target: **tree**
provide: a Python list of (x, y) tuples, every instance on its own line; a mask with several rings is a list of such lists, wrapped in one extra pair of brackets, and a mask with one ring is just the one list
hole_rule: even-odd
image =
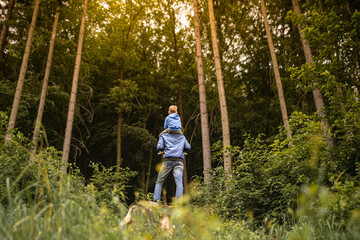
[(227, 173), (231, 175), (231, 155), (227, 153), (227, 148), (231, 145), (230, 138), (230, 133), (228, 115), (224, 85), (221, 67), (221, 62), (218, 45), (217, 40), (216, 26), (214, 13), (213, 0), (208, 0), (209, 16), (210, 20), (211, 34), (214, 58), (215, 62), (216, 74), (218, 90), (220, 104), (222, 129), (223, 137), (224, 162), (224, 169)]
[(269, 47), (272, 60), (275, 77), (277, 86), (278, 93), (280, 104), (282, 115), (284, 125), (286, 132), (287, 138), (291, 140), (291, 132), (289, 124), (288, 117), (285, 100), (281, 81), (279, 70), (273, 43), (267, 18), (267, 16), (265, 8), (264, 0), (260, 0), (261, 7), (262, 13), (264, 19), (264, 23), (267, 36), (267, 39)]
[(169, 37), (168, 37), (171, 43), (172, 51), (172, 55), (174, 62), (174, 68), (175, 66), (174, 73), (176, 79), (177, 79), (178, 101), (178, 107), (179, 113), (181, 120), (182, 125), (183, 123), (183, 118), (182, 95), (182, 75), (179, 62), (180, 60), (180, 53), (179, 48), (182, 46), (178, 46), (181, 44), (178, 38), (179, 38), (177, 31), (177, 28), (180, 28), (176, 18), (174, 2), (172, 1), (171, 1), (163, 3), (168, 15), (168, 21), (164, 22), (167, 26), (166, 30), (168, 31)]
[[(120, 57), (120, 84), (119, 82), (120, 91), (123, 87), (124, 75), (125, 68), (126, 54), (131, 35), (139, 16), (143, 10), (144, 6), (142, 5), (139, 6), (131, 1), (127, 2), (126, 0), (125, 5), (125, 12), (122, 18), (123, 23), (126, 26), (122, 30), (121, 51), (122, 53)], [(116, 172), (119, 172), (121, 163), (121, 133), (122, 117), (122, 113), (123, 109), (119, 108), (118, 116), (117, 129), (117, 151)], [(121, 94), (120, 96), (120, 102), (123, 101)], [(128, 21), (127, 23), (124, 21)]]
[(198, 75), (199, 93), (200, 104), (201, 124), (201, 129), (203, 157), (204, 179), (205, 183), (209, 183), (211, 177), (209, 171), (211, 167), (210, 142), (208, 120), (208, 115), (206, 97), (206, 90), (205, 85), (203, 64), (202, 53), (201, 39), (200, 32), (200, 23), (198, 11), (198, 0), (193, 0), (194, 12), (194, 25), (195, 29), (196, 51), (196, 55)]
[(13, 8), (14, 8), (15, 0), (9, 0), (9, 5), (8, 3), (7, 11), (2, 28), (0, 38), (0, 62), (2, 62), (3, 58), (3, 54), (5, 46), (5, 44), (8, 32), (8, 25), (6, 21), (8, 21), (11, 19)]
[(79, 76), (81, 60), (81, 58), (85, 28), (86, 16), (87, 10), (88, 0), (84, 0), (82, 17), (81, 20), (80, 30), (77, 49), (74, 72), (73, 76), (72, 87), (69, 106), (65, 134), (63, 150), (62, 160), (65, 164), (63, 170), (66, 171), (70, 148), (71, 141), (72, 129), (74, 118), (75, 107)]
[[(327, 118), (322, 95), (320, 90), (318, 87), (318, 82), (315, 80), (313, 80), (313, 95), (315, 103), (316, 109), (321, 118), (322, 123), (321, 127), (323, 128), (324, 134), (326, 137), (330, 145), (333, 145), (332, 140), (330, 136), (328, 136), (327, 131), (329, 131), (329, 124)], [(311, 49), (310, 43), (306, 40), (304, 36), (303, 29), (299, 22), (296, 24), (300, 34), (303, 49), (305, 57), (306, 63), (310, 65), (313, 63), (313, 59)], [(292, 4), (294, 8), (294, 10), (298, 17), (301, 17), (302, 15), (298, 0), (292, 0)]]
[(60, 5), (58, 5), (56, 11), (51, 38), (50, 42), (48, 55), (45, 72), (44, 76), (42, 89), (40, 99), (37, 116), (35, 123), (35, 127), (33, 135), (33, 145), (34, 149), (33, 152), (35, 153), (37, 146), (37, 140), (39, 136), (40, 128), (41, 125), (45, 102), (47, 91), (49, 78), (50, 74), (53, 55), (55, 42), (57, 28), (60, 14)]
[[(174, 6), (173, 7), (174, 1), (170, 1), (165, 3), (165, 7), (167, 10), (169, 17), (169, 29), (170, 35), (169, 39), (171, 39), (173, 55), (175, 70), (175, 78), (177, 79), (178, 101), (178, 108), (182, 126), (183, 126), (183, 117), (184, 119), (183, 111), (182, 102), (183, 104), (182, 97), (182, 75), (179, 62), (180, 61), (180, 57), (179, 48), (180, 42), (178, 39), (177, 27), (178, 29), (180, 25), (177, 25), (177, 21)], [(183, 174), (184, 184), (184, 188), (185, 192), (188, 192), (189, 188), (188, 187), (188, 181), (187, 166), (188, 164), (185, 157), (184, 159), (184, 169)]]
[(36, 0), (32, 18), (30, 26), (26, 44), (25, 51), (24, 53), (22, 62), (19, 76), (16, 91), (14, 97), (12, 108), (9, 120), (8, 128), (7, 129), (7, 133), (5, 137), (5, 141), (9, 141), (11, 137), (10, 132), (10, 131), (14, 128), (18, 111), (19, 108), (21, 95), (24, 83), (25, 75), (27, 70), (28, 62), (29, 59), (32, 41), (33, 36), (36, 24), (40, 3), (41, 0)]

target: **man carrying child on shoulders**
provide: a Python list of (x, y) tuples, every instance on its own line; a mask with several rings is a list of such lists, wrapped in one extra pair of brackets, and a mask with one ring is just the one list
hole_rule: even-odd
[(163, 184), (167, 177), (172, 170), (175, 181), (176, 189), (175, 198), (180, 198), (183, 194), (183, 181), (184, 159), (184, 151), (188, 151), (192, 148), (181, 131), (181, 123), (179, 115), (177, 113), (177, 107), (173, 105), (169, 107), (168, 117), (165, 120), (164, 126), (165, 130), (160, 134), (159, 139), (157, 146), (157, 151), (163, 151), (163, 161), (156, 183), (154, 193), (153, 201), (159, 201), (161, 197), (161, 193)]

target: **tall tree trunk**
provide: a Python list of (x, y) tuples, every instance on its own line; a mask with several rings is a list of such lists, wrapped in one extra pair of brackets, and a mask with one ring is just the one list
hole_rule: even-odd
[[(176, 20), (175, 13), (173, 9), (169, 9), (169, 13), (171, 17), (172, 28), (171, 28), (173, 39), (174, 54), (175, 66), (176, 77), (178, 81), (178, 106), (181, 123), (182, 127), (183, 125), (183, 118), (182, 97), (182, 83), (180, 67), (179, 62), (179, 55), (177, 38), (176, 33)], [(184, 171), (183, 175), (184, 183), (184, 192), (188, 192), (189, 189), (188, 184), (187, 171), (187, 167), (186, 158), (184, 158)]]
[(25, 75), (27, 70), (28, 62), (30, 54), (30, 50), (33, 36), (36, 24), (40, 3), (41, 0), (36, 0), (33, 14), (32, 19), (30, 26), (27, 40), (24, 54), (21, 67), (14, 99), (8, 125), (7, 132), (5, 139), (6, 143), (7, 142), (11, 139), (10, 131), (14, 128), (18, 111), (20, 102), (21, 95), (24, 83)]
[(150, 178), (151, 170), (153, 155), (153, 148), (150, 149), (150, 154), (149, 158), (148, 167), (146, 179), (145, 188), (145, 193), (149, 192), (148, 191), (149, 183)]
[(0, 37), (0, 62), (2, 62), (3, 58), (4, 51), (5, 45), (6, 40), (8, 32), (8, 25), (7, 20), (8, 22), (11, 18), (13, 9), (15, 4), (15, 0), (9, 0), (9, 5), (8, 3), (7, 11), (3, 24)]
[[(151, 169), (153, 157), (153, 148), (151, 148), (150, 153), (150, 155), (148, 167), (146, 185), (146, 192), (148, 192), (148, 188), (150, 180)], [(155, 130), (156, 131), (158, 123), (158, 119), (159, 119), (158, 113), (156, 113), (155, 118), (154, 130), (154, 134), (153, 132), (154, 136), (156, 134)]]
[(182, 125), (183, 123), (183, 117), (182, 98), (182, 84), (180, 67), (179, 62), (179, 56), (177, 39), (176, 34), (176, 20), (175, 13), (173, 9), (171, 9), (170, 12), (172, 20), (173, 25), (172, 26), (172, 31), (174, 47), (174, 55), (175, 65), (176, 77), (178, 81), (178, 105), (179, 113), (181, 120)]
[(63, 169), (66, 173), (68, 159), (70, 150), (71, 139), (73, 122), (74, 118), (76, 98), (77, 92), (78, 82), (80, 69), (82, 49), (83, 47), (83, 42), (85, 27), (86, 16), (87, 10), (88, 0), (84, 0), (84, 3), (82, 16), (79, 36), (77, 50), (75, 65), (73, 78), (72, 85), (71, 95), (70, 100), (67, 121), (63, 150), (62, 160), (65, 164)]
[(351, 18), (353, 14), (348, 0), (343, 4), (345, 4), (345, 8)]
[(231, 154), (227, 152), (227, 147), (229, 147), (231, 143), (230, 142), (230, 135), (228, 115), (226, 100), (225, 92), (222, 74), (220, 57), (217, 40), (216, 28), (214, 12), (213, 1), (212, 0), (208, 0), (209, 15), (210, 19), (211, 35), (215, 64), (217, 81), (219, 97), (221, 114), (222, 128), (223, 139), (224, 157), (224, 170), (231, 176)]
[[(116, 172), (120, 172), (121, 158), (121, 134), (122, 114), (122, 109), (119, 109), (118, 117), (117, 130), (117, 151), (116, 168)], [(128, 43), (129, 43), (130, 34), (132, 30), (133, 24), (132, 26), (132, 21), (134, 21), (140, 12), (140, 11), (134, 15), (133, 14), (130, 18), (130, 24), (127, 31), (123, 30), (122, 32), (123, 42), (123, 53), (126, 53)], [(125, 57), (123, 56), (120, 60), (120, 91), (122, 88), (122, 83), (124, 79), (123, 74), (124, 76), (125, 61)], [(132, 1), (129, 1), (129, 4), (132, 5)], [(120, 102), (122, 102), (122, 100), (120, 97)]]
[[(121, 159), (121, 134), (122, 116), (122, 109), (119, 109), (118, 117), (117, 130), (117, 155), (116, 168), (116, 172), (118, 172), (120, 171)], [(120, 84), (119, 86), (121, 90), (123, 88), (122, 84), (123, 80), (124, 69), (125, 59), (123, 58), (121, 59), (120, 68)], [(127, 44), (125, 44), (124, 51), (125, 53), (127, 45)], [(122, 99), (120, 99), (120, 102), (122, 102)]]
[(285, 100), (284, 96), (283, 91), (280, 75), (277, 61), (270, 31), (270, 28), (268, 23), (267, 14), (266, 15), (264, 0), (260, 0), (262, 13), (264, 20), (268, 43), (272, 60), (274, 71), (277, 87), (280, 104), (283, 121), (286, 132), (287, 138), (290, 139), (292, 137), (288, 119), (288, 117)]
[(37, 116), (35, 123), (35, 127), (33, 135), (33, 153), (37, 152), (36, 151), (37, 145), (38, 136), (39, 138), (40, 127), (44, 110), (45, 101), (47, 92), (48, 84), (51, 68), (52, 61), (55, 42), (56, 34), (60, 12), (60, 5), (57, 7), (54, 21), (51, 38), (50, 42), (48, 55), (45, 72), (44, 76), (42, 89), (40, 99)]
[(196, 54), (198, 74), (199, 93), (200, 105), (201, 122), (202, 142), (203, 157), (204, 179), (205, 183), (209, 183), (210, 181), (211, 160), (210, 149), (210, 142), (208, 120), (208, 115), (206, 95), (206, 90), (205, 85), (203, 64), (202, 53), (201, 39), (200, 32), (200, 23), (198, 11), (198, 0), (193, 0), (194, 10), (194, 24), (195, 28), (196, 50)]
[(120, 111), (118, 114), (117, 131), (117, 150), (116, 167), (116, 172), (118, 172), (120, 171), (121, 159), (121, 131), (122, 119), (122, 115)]
[[(327, 140), (330, 145), (333, 145), (333, 142), (331, 138), (328, 134), (329, 128), (328, 119), (327, 121), (326, 111), (325, 111), (323, 98), (321, 92), (317, 86), (318, 86), (317, 80), (313, 80), (313, 87), (314, 85), (313, 94), (316, 109), (321, 118), (322, 124), (321, 126), (323, 130)], [(297, 25), (300, 35), (303, 49), (306, 61), (306, 63), (310, 65), (313, 63), (312, 54), (310, 43), (306, 40), (304, 36), (303, 29), (300, 24), (299, 22)], [(292, 0), (292, 4), (294, 8), (294, 10), (298, 17), (302, 16), (302, 13), (299, 4), (298, 0)]]
[(323, 5), (321, 1), (322, 0), (318, 0), (318, 5), (321, 11), (325, 10), (324, 9)]

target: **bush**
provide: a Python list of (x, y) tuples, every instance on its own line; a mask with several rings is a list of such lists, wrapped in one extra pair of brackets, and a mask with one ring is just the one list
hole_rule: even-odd
[(126, 184), (130, 181), (130, 179), (136, 176), (138, 172), (132, 171), (128, 168), (120, 168), (118, 172), (113, 171), (115, 167), (107, 168), (98, 164), (92, 164), (91, 166), (94, 171), (92, 177), (90, 178), (90, 182), (96, 189), (95, 193), (95, 197), (98, 203), (105, 206), (109, 208), (109, 207), (115, 210), (117, 208), (113, 204), (114, 197), (125, 203), (126, 197), (124, 193), (127, 186)]
[(232, 147), (231, 151), (233, 159), (233, 170), (231, 179), (225, 175), (222, 167), (213, 169), (212, 174), (211, 184), (207, 185), (200, 185), (199, 192), (195, 199), (195, 204), (207, 204), (211, 205), (217, 213), (225, 219), (247, 219), (252, 221), (257, 224), (268, 222), (275, 222), (286, 223), (293, 220), (293, 216), (289, 212), (293, 211), (296, 207), (296, 200), (302, 185), (310, 183), (319, 180), (319, 174), (323, 174), (323, 166), (327, 163), (326, 159), (328, 155), (325, 147), (326, 143), (320, 131), (320, 123), (310, 117), (300, 113), (295, 113), (291, 118), (290, 122), (293, 133), (293, 137), (290, 144), (284, 137), (284, 133), (281, 133), (271, 145), (266, 144), (261, 135), (256, 138), (247, 135), (243, 148), (237, 147)]

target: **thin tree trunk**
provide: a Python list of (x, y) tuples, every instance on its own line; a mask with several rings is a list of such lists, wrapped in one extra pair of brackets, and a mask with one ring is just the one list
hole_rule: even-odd
[[(121, 158), (121, 134), (122, 114), (122, 109), (119, 109), (118, 117), (117, 130), (117, 151), (116, 168), (116, 172), (120, 172)], [(124, 29), (122, 32), (123, 43), (122, 41), (123, 46), (122, 49), (123, 53), (126, 53), (128, 43), (129, 43), (130, 34), (132, 30), (133, 24), (136, 24), (135, 20), (140, 13), (142, 8), (143, 7), (141, 7), (138, 12), (137, 11), (134, 15), (130, 14), (130, 23), (126, 32)], [(123, 56), (120, 60), (120, 90), (122, 90), (122, 83), (124, 78), (123, 77), (125, 66), (125, 57)], [(132, 1), (125, 1), (126, 4), (130, 4), (130, 9), (132, 9)], [(120, 102), (122, 102), (122, 98), (120, 98)]]
[[(120, 171), (121, 159), (121, 134), (122, 116), (122, 109), (119, 109), (118, 117), (117, 130), (117, 157), (116, 168), (116, 172), (118, 172)], [(123, 58), (121, 59), (120, 70), (120, 84), (119, 86), (121, 90), (123, 88), (122, 83), (123, 82), (124, 66), (125, 59)], [(124, 48), (124, 53), (126, 50), (127, 43)], [(122, 99), (120, 99), (120, 102), (122, 102)]]
[(343, 4), (345, 4), (345, 8), (348, 13), (350, 17), (351, 18), (353, 14), (348, 0)]
[(201, 122), (202, 140), (203, 160), (204, 178), (204, 183), (209, 183), (211, 175), (210, 176), (211, 165), (210, 142), (208, 120), (208, 115), (206, 95), (206, 90), (205, 85), (203, 64), (202, 51), (200, 31), (200, 23), (198, 11), (198, 0), (193, 0), (194, 10), (194, 24), (195, 28), (196, 50), (196, 54), (198, 74), (199, 93), (200, 105)]
[(145, 165), (142, 165), (141, 168), (141, 178), (142, 188), (143, 192), (145, 192), (146, 178), (146, 169)]
[[(183, 118), (182, 97), (182, 83), (180, 67), (179, 62), (179, 54), (176, 33), (176, 22), (175, 13), (173, 9), (169, 10), (171, 17), (172, 25), (172, 29), (171, 29), (173, 37), (174, 45), (174, 53), (175, 67), (176, 77), (178, 81), (178, 106), (181, 123), (182, 127), (183, 125)], [(184, 172), (183, 170), (184, 190), (187, 193), (189, 189), (188, 184), (187, 174), (186, 159), (184, 159)]]
[(117, 155), (116, 168), (116, 172), (118, 172), (120, 171), (121, 159), (121, 130), (122, 120), (122, 116), (121, 111), (118, 115), (117, 132)]
[[(117, 153), (116, 168), (116, 172), (120, 172), (121, 158), (121, 134), (122, 114), (122, 109), (119, 109), (117, 128)], [(125, 35), (125, 31), (124, 29), (122, 33), (123, 41), (123, 52), (126, 53), (127, 47), (129, 40), (130, 34), (132, 30), (132, 24), (130, 24), (128, 28), (128, 30)], [(122, 89), (122, 85), (125, 65), (125, 57), (122, 57), (120, 61), (120, 90)], [(140, 11), (132, 17), (134, 21)], [(129, 4), (132, 4), (131, 0)], [(122, 102), (122, 99), (120, 99), (120, 102)]]
[[(313, 80), (313, 87), (314, 85), (313, 94), (314, 100), (317, 112), (321, 118), (322, 123), (321, 126), (324, 132), (324, 135), (331, 146), (333, 145), (333, 140), (332, 142), (331, 136), (328, 135), (329, 127), (325, 109), (324, 104), (323, 98), (321, 92), (317, 86), (318, 86), (317, 80)], [(311, 65), (313, 62), (313, 58), (310, 43), (306, 40), (304, 36), (303, 29), (300, 24), (298, 22), (297, 27), (299, 31), (302, 44), (305, 57), (306, 61), (307, 64)], [(298, 17), (302, 16), (302, 13), (299, 4), (298, 0), (292, 0), (292, 5), (293, 3), (294, 10)]]
[(175, 67), (176, 75), (178, 82), (178, 103), (179, 113), (181, 120), (182, 125), (183, 123), (183, 117), (182, 98), (182, 84), (180, 68), (179, 63), (178, 49), (176, 33), (176, 20), (174, 10), (170, 10), (171, 13), (173, 26), (172, 27), (172, 32), (174, 44), (174, 51)]
[(148, 191), (149, 183), (151, 172), (151, 168), (153, 156), (153, 148), (151, 148), (150, 151), (150, 155), (148, 164), (148, 168), (146, 180), (145, 189), (145, 193), (149, 192)]
[(318, 5), (321, 11), (325, 10), (324, 9), (323, 5), (321, 1), (322, 0), (318, 0)]
[(74, 71), (71, 94), (68, 113), (67, 122), (65, 133), (65, 136), (63, 150), (62, 161), (65, 163), (63, 169), (66, 173), (68, 159), (70, 150), (71, 139), (73, 122), (74, 120), (75, 107), (77, 91), (78, 83), (80, 68), (84, 34), (87, 9), (88, 0), (84, 0), (83, 12), (81, 21), (80, 32), (78, 42), (76, 58)]
[(41, 0), (36, 0), (33, 14), (32, 19), (30, 26), (27, 40), (24, 54), (21, 67), (14, 99), (8, 125), (7, 132), (5, 139), (6, 142), (10, 141), (11, 136), (10, 131), (14, 128), (16, 120), (19, 107), (20, 101), (21, 96), (24, 83), (25, 75), (27, 70), (28, 62), (30, 54), (30, 50), (33, 36), (36, 24), (40, 3)]
[(37, 147), (37, 141), (39, 136), (41, 121), (42, 123), (42, 118), (44, 110), (45, 101), (47, 92), (48, 84), (51, 68), (52, 61), (55, 42), (56, 34), (60, 12), (60, 5), (58, 5), (56, 11), (55, 18), (52, 31), (48, 55), (45, 72), (43, 82), (42, 90), (41, 94), (40, 99), (37, 116), (35, 123), (35, 127), (33, 135), (33, 155), (36, 151)]
[(5, 45), (6, 40), (8, 32), (8, 25), (7, 21), (9, 21), (10, 20), (12, 16), (12, 12), (15, 4), (15, 0), (10, 0), (7, 9), (7, 11), (3, 24), (0, 37), (0, 62), (2, 62), (3, 58), (4, 51)]
[(286, 132), (287, 138), (290, 139), (292, 137), (288, 119), (288, 117), (285, 100), (284, 96), (283, 91), (280, 75), (277, 61), (270, 31), (270, 28), (268, 23), (267, 14), (266, 15), (264, 0), (260, 0), (263, 18), (264, 18), (264, 21), (267, 37), (269, 47), (273, 65), (274, 71), (277, 87), (280, 104), (283, 121)]
[(224, 158), (224, 170), (231, 176), (231, 154), (227, 152), (227, 147), (231, 146), (230, 139), (230, 135), (228, 115), (226, 100), (224, 85), (223, 80), (221, 67), (221, 63), (218, 46), (217, 40), (216, 27), (214, 13), (213, 0), (208, 0), (209, 13), (211, 30), (211, 34), (215, 65), (216, 73), (218, 89), (220, 106), (221, 113), (222, 129), (223, 138)]

